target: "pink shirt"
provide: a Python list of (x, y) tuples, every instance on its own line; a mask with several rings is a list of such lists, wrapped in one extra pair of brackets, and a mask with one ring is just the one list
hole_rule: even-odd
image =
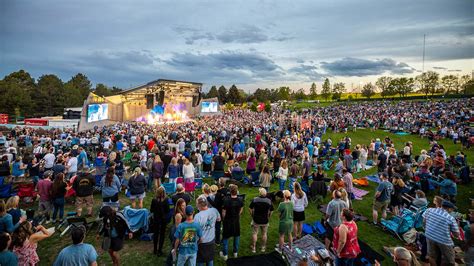
[(43, 201), (50, 201), (50, 193), (53, 183), (51, 180), (46, 179), (42, 179), (41, 181), (40, 179), (37, 185), (38, 192), (40, 196), (40, 200)]

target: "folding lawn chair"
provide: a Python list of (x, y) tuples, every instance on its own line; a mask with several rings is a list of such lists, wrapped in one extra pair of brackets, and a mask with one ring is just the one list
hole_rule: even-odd
[(189, 182), (185, 183), (184, 188), (185, 186), (185, 191), (189, 193), (193, 196), (193, 200), (195, 197), (195, 193), (196, 183), (195, 181), (193, 182)]
[(164, 188), (166, 193), (168, 194), (172, 194), (176, 192), (176, 183), (172, 182), (170, 183), (162, 183), (162, 185)]
[(383, 228), (396, 235), (399, 239), (403, 241), (403, 234), (410, 230), (410, 229), (414, 228), (415, 224), (415, 214), (411, 211), (407, 209), (404, 209), (398, 216), (394, 216), (389, 220), (382, 219), (381, 222)]
[(198, 189), (201, 189), (203, 185), (203, 179), (201, 178), (195, 178), (194, 181), (196, 183), (196, 187), (194, 188)]

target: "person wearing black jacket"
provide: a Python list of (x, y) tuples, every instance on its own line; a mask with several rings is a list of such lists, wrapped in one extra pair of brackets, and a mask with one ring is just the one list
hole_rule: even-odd
[(123, 247), (123, 241), (127, 232), (130, 239), (134, 236), (127, 221), (122, 213), (115, 211), (112, 207), (108, 206), (104, 206), (100, 211), (100, 216), (103, 220), (103, 224), (101, 229), (99, 231), (99, 235), (97, 235), (97, 240), (101, 235), (105, 237), (102, 243), (102, 249), (108, 251), (113, 263), (113, 266), (117, 266), (120, 265), (120, 257), (118, 253)]
[(138, 166), (134, 171), (133, 175), (130, 178), (128, 182), (128, 189), (129, 189), (132, 208), (136, 208), (136, 199), (140, 200), (139, 201), (139, 208), (142, 209), (143, 207), (143, 200), (145, 196), (145, 190), (147, 186), (147, 181), (145, 177), (142, 173), (141, 169)]
[[(225, 187), (225, 179), (221, 178), (220, 178), (218, 184), (219, 188), (215, 196), (213, 205), (218, 211), (222, 218), (222, 210), (224, 202), (224, 199), (228, 196), (229, 190), (228, 192), (228, 188)], [(221, 221), (216, 221), (215, 230), (216, 230), (215, 235), (215, 240), (216, 244), (220, 244), (221, 236)]]
[(94, 202), (93, 195), (95, 183), (95, 178), (91, 175), (87, 166), (84, 166), (79, 174), (74, 181), (72, 186), (76, 194), (76, 208), (77, 216), (81, 217), (82, 211), (82, 207), (85, 205), (87, 209), (87, 217), (92, 217), (92, 213)]
[[(155, 189), (155, 198), (152, 199), (150, 210), (153, 216), (153, 221), (152, 226), (153, 232), (153, 236), (154, 254), (159, 256), (163, 256), (162, 248), (164, 243), (166, 228), (169, 221), (170, 210), (167, 197), (164, 188), (161, 186)], [(157, 244), (159, 239), (159, 245)]]

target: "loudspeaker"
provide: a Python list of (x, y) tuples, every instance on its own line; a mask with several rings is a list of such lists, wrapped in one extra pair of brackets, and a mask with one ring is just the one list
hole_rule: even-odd
[(163, 105), (165, 94), (165, 93), (163, 90), (158, 93), (155, 93), (155, 98), (158, 106), (159, 104), (160, 106)]
[(201, 100), (201, 94), (200, 92), (197, 96), (193, 96), (192, 108), (193, 107), (195, 107), (199, 105)]
[(153, 94), (147, 94), (146, 96), (145, 94), (146, 100), (146, 108), (148, 109), (152, 109), (154, 104), (154, 98)]

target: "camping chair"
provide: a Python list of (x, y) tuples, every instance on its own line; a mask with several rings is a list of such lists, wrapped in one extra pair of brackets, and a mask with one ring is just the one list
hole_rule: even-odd
[(244, 171), (233, 171), (231, 175), (231, 179), (232, 179), (239, 182), (244, 182), (245, 180), (245, 175)]
[(8, 184), (4, 184), (0, 185), (0, 198), (4, 198), (6, 199), (10, 197), (15, 195), (16, 194), (12, 192), (12, 184), (10, 183)]
[(71, 229), (78, 226), (83, 225), (87, 229), (87, 233), (91, 227), (97, 223), (97, 219), (91, 222), (87, 222), (86, 218), (84, 217), (76, 217), (77, 213), (75, 212), (68, 212), (67, 215), (66, 219), (57, 227), (57, 229), (60, 233), (60, 237), (64, 236)]
[(193, 200), (195, 197), (195, 193), (196, 183), (195, 181), (193, 182), (188, 182), (184, 184), (185, 190), (185, 191), (189, 193), (193, 196)]
[(400, 215), (392, 217), (390, 220), (381, 219), (381, 223), (383, 227), (383, 228), (387, 230), (396, 235), (399, 239), (403, 241), (403, 234), (410, 230), (410, 229), (414, 228), (415, 222), (415, 216), (413, 212), (407, 209), (404, 209), (400, 214)]
[(21, 198), (20, 199), (27, 203), (31, 203), (35, 201), (37, 192), (36, 194), (35, 189), (35, 188), (33, 183), (24, 183), (18, 185), (18, 191), (17, 195)]
[(168, 194), (172, 194), (176, 192), (176, 183), (172, 182), (170, 183), (162, 183), (162, 185), (164, 188), (166, 193)]
[(194, 181), (196, 184), (196, 189), (201, 189), (203, 185), (203, 179), (201, 178), (195, 178)]
[(427, 207), (428, 206), (422, 206), (424, 207), (417, 208), (413, 206), (412, 206), (409, 208), (415, 211), (414, 216), (414, 227), (415, 229), (419, 229), (423, 228), (424, 224), (423, 223), (423, 213), (426, 211)]
[(255, 171), (251, 173), (251, 184), (254, 186), (258, 186), (260, 185), (259, 176), (260, 178), (260, 173), (261, 172)]

